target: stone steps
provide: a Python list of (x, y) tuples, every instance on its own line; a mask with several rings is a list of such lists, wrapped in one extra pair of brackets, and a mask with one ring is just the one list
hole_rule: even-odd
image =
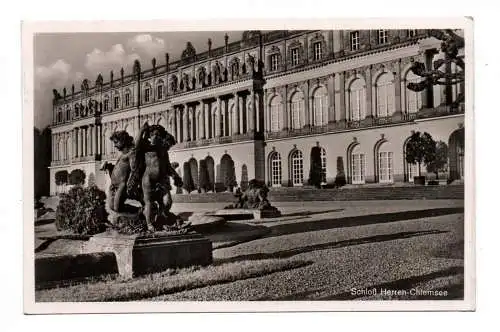
[[(430, 199), (464, 199), (464, 186), (458, 185), (450, 185), (448, 186), (416, 186), (394, 187), (347, 188), (343, 189), (318, 189), (306, 187), (300, 188), (274, 188), (270, 190), (269, 195), (270, 202), (282, 201), (328, 201), (383, 200)], [(177, 195), (173, 198), (174, 202), (183, 203), (224, 202), (234, 202), (236, 199), (232, 193), (225, 192), (223, 193), (216, 193)]]

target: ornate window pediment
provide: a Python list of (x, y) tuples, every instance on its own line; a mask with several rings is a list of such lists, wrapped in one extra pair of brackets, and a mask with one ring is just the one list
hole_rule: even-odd
[(310, 40), (309, 47), (309, 61), (319, 61), (324, 58), (325, 55), (327, 51), (327, 47), (325, 38), (323, 34), (319, 32), (317, 32), (314, 37)]
[(304, 63), (304, 49), (302, 45), (303, 44), (296, 40), (292, 42), (291, 42), (289, 46), (288, 47), (288, 57), (287, 62), (290, 67), (294, 67)]

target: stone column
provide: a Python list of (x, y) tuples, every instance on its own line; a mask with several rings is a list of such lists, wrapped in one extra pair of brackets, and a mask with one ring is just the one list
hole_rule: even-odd
[(342, 121), (346, 120), (346, 99), (345, 78), (345, 72), (344, 72), (339, 73), (340, 102), (338, 106), (339, 106), (339, 115), (340, 121)]
[(395, 107), (395, 113), (400, 113), (402, 112), (401, 105), (402, 98), (401, 87), (401, 59), (400, 59), (396, 62), (395, 67), (395, 75), (394, 84), (393, 84), (395, 88), (395, 101), (394, 99)]
[(93, 155), (95, 154), (95, 148), (94, 150), (95, 144), (95, 135), (94, 130), (95, 132), (95, 127), (94, 125), (90, 125), (89, 136), (89, 152), (88, 154), (92, 156)]
[[(250, 95), (249, 95), (251, 103), (250, 102), (251, 106), (250, 109), (248, 111), (248, 118), (249, 128), (249, 132), (254, 132), (255, 130), (255, 104), (254, 106), (255, 97), (253, 89), (252, 88)], [(246, 103), (247, 105), (249, 104), (247, 103)]]
[(313, 96), (309, 96), (308, 99), (308, 107), (309, 111), (307, 112), (306, 113), (306, 126), (309, 125), (314, 126), (315, 124), (314, 106), (313, 103)]
[(288, 104), (288, 96), (287, 94), (288, 86), (285, 86), (284, 90), (285, 92), (284, 97), (283, 99), (283, 95), (281, 95), (283, 111), (283, 119), (284, 121), (283, 126), (284, 128), (282, 129), (289, 129), (290, 127), (289, 117), (288, 115), (289, 111)]
[(84, 138), (84, 131), (83, 127), (80, 127), (79, 130), (80, 135), (79, 136), (79, 155), (80, 157), (84, 155), (84, 149), (83, 151), (84, 146), (83, 142)]
[(196, 125), (195, 116), (196, 118), (195, 112), (195, 108), (194, 106), (190, 106), (192, 107), (188, 108), (189, 115), (190, 133), (190, 138), (192, 141), (196, 140)]
[(182, 113), (183, 131), (183, 142), (188, 141), (189, 137), (188, 126), (188, 110), (186, 105), (183, 105)]
[(102, 131), (102, 126), (103, 125), (99, 124), (96, 126), (95, 139), (95, 154), (97, 155), (101, 155), (101, 149)]
[(374, 109), (372, 101), (373, 82), (372, 81), (372, 69), (369, 65), (367, 69), (366, 67), (366, 85), (366, 112), (365, 117), (369, 117), (370, 116), (374, 117), (376, 116), (376, 112)]
[(237, 96), (238, 110), (239, 115), (239, 119), (240, 133), (242, 134), (246, 133), (244, 122), (245, 121), (245, 117), (243, 113), (244, 112), (245, 112), (244, 102), (244, 98), (241, 96)]
[(176, 127), (176, 137), (178, 142), (182, 142), (181, 129), (181, 117), (180, 110), (177, 106), (177, 108), (174, 108), (175, 119)]
[(218, 103), (216, 118), (217, 119), (216, 124), (216, 136), (219, 137), (223, 136), (224, 134), (223, 130), (222, 107), (222, 103), (220, 97), (217, 100), (217, 105)]
[(241, 126), (240, 125), (240, 116), (239, 111), (240, 113), (239, 101), (239, 97), (237, 93), (235, 93), (234, 102), (234, 109), (235, 115), (234, 113), (235, 119), (235, 129), (234, 133), (237, 135), (239, 135)]
[(207, 126), (206, 128), (207, 123), (206, 118), (207, 113), (206, 110), (206, 105), (202, 100), (201, 103), (201, 137), (202, 139), (206, 139), (207, 137)]
[(75, 130), (77, 129), (73, 129), (71, 132), (72, 148), (72, 152), (71, 159), (73, 159), (75, 157), (76, 153), (76, 139)]

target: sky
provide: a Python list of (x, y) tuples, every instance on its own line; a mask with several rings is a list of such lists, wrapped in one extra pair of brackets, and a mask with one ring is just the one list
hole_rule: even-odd
[(201, 32), (151, 32), (89, 33), (61, 33), (39, 34), (34, 37), (34, 66), (35, 70), (34, 81), (34, 126), (43, 129), (51, 123), (53, 89), (57, 89), (61, 94), (64, 87), (69, 92), (73, 83), (77, 92), (84, 77), (94, 82), (98, 74), (102, 73), (104, 80), (109, 80), (110, 71), (113, 70), (115, 78), (119, 76), (120, 68), (124, 67), (125, 73), (131, 73), (134, 60), (139, 59), (143, 68), (151, 68), (151, 61), (154, 56), (158, 65), (163, 65), (165, 61), (165, 53), (170, 53), (170, 61), (175, 61), (179, 58), (188, 41), (192, 43), (198, 54), (208, 50), (208, 38), (212, 38), (212, 49), (224, 45), (224, 36), (227, 32), (229, 39), (229, 43), (241, 39), (242, 31), (205, 31)]

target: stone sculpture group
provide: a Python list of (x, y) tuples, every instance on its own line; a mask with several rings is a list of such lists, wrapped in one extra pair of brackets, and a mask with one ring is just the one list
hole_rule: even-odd
[[(110, 138), (120, 155), (115, 165), (105, 162), (101, 168), (109, 173), (111, 182), (107, 194), (107, 207), (109, 215), (109, 220), (112, 226), (119, 228), (125, 224), (130, 228), (133, 223), (135, 229), (128, 229), (128, 231), (145, 231), (152, 232), (158, 230), (186, 228), (188, 225), (170, 211), (172, 203), (170, 179), (172, 178), (175, 186), (182, 186), (182, 180), (175, 169), (176, 164), (170, 162), (168, 151), (176, 143), (175, 138), (160, 125), (149, 125), (146, 121), (135, 140), (125, 131), (117, 131)], [(126, 203), (127, 200), (134, 200), (140, 203), (140, 207)]]

